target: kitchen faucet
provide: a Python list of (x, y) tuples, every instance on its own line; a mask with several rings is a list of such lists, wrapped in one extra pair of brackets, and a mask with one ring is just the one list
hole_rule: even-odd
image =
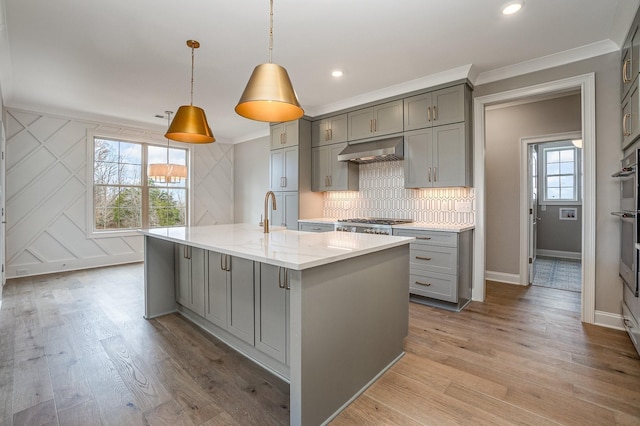
[(275, 195), (273, 191), (267, 191), (266, 196), (265, 194), (264, 211), (264, 220), (263, 225), (264, 229), (263, 232), (265, 233), (269, 233), (269, 229), (268, 208), (269, 199), (271, 196), (272, 204), (272, 210), (277, 210), (276, 204), (276, 200)]

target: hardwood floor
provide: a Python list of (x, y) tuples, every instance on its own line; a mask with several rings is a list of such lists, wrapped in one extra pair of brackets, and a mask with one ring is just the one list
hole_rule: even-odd
[[(280, 425), (289, 423), (288, 385), (247, 360), (176, 314), (149, 321), (142, 319), (142, 264), (129, 265), (11, 280), (5, 288), (0, 313), (0, 425), (132, 425), (143, 424), (196, 425)], [(410, 303), (410, 324), (405, 356), (334, 420), (331, 425), (552, 424), (640, 425), (640, 360), (624, 332), (579, 323), (580, 294), (541, 287), (524, 287), (488, 282), (486, 303), (473, 303), (458, 314)]]

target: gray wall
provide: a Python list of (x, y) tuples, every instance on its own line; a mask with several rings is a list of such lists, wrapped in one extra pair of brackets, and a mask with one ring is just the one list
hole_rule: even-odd
[[(546, 205), (546, 211), (542, 211), (542, 206), (538, 206), (538, 216), (539, 218), (537, 230), (537, 249), (570, 252), (577, 253), (581, 253), (582, 229), (582, 206), (578, 205), (569, 205), (565, 206), (555, 205)], [(576, 220), (559, 220), (559, 210), (564, 207), (569, 208), (576, 208), (577, 212), (576, 216)]]
[(622, 297), (622, 287), (621, 280), (618, 276), (618, 263), (620, 238), (618, 221), (609, 213), (619, 207), (619, 190), (617, 181), (610, 174), (619, 168), (619, 162), (622, 157), (620, 149), (620, 125), (621, 121), (619, 76), (620, 72), (620, 52), (614, 52), (609, 54), (542, 71), (475, 87), (474, 96), (482, 96), (595, 72), (596, 95), (596, 210), (596, 248), (595, 259), (586, 259), (587, 262), (595, 262), (596, 274), (596, 310), (619, 314)]
[(258, 223), (264, 208), (264, 197), (269, 188), (269, 137), (267, 136), (234, 145), (234, 198), (235, 202), (234, 223)]
[(486, 194), (486, 267), (488, 271), (512, 274), (519, 274), (520, 220), (519, 216), (520, 190), (520, 174), (527, 172), (520, 170), (521, 138), (546, 135), (581, 130), (581, 111), (579, 94), (564, 97), (490, 110), (486, 111), (486, 170), (485, 174)]

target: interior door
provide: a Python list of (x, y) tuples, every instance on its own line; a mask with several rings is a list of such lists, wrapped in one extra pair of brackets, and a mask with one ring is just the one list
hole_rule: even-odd
[(528, 275), (528, 283), (532, 284), (535, 274), (535, 267), (537, 243), (537, 224), (538, 220), (537, 216), (538, 182), (537, 144), (530, 144), (528, 147), (528, 188), (529, 210), (529, 229), (528, 256), (529, 260)]

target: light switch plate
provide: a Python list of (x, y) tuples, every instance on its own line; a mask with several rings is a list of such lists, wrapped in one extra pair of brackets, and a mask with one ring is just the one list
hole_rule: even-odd
[(472, 204), (471, 202), (463, 201), (456, 201), (455, 204), (455, 210), (459, 212), (471, 212), (472, 210)]

